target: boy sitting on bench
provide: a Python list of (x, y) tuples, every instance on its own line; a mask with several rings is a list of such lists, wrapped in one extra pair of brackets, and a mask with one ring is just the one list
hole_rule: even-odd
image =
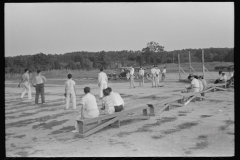
[(113, 114), (115, 111), (113, 98), (111, 96), (110, 98), (110, 93), (108, 89), (103, 89), (103, 94), (104, 96), (102, 100), (102, 108), (100, 108), (101, 110), (101, 114)]
[(113, 92), (112, 93), (112, 89), (110, 87), (106, 88), (108, 89), (110, 93), (110, 98), (111, 96), (114, 102), (114, 104), (115, 112), (119, 112), (124, 109), (124, 102), (122, 98), (119, 93)]
[[(90, 89), (89, 87), (85, 87), (84, 90), (85, 95), (83, 96), (81, 101), (80, 104), (81, 106), (82, 104), (81, 111), (81, 115), (79, 115), (76, 119), (78, 120), (88, 118), (95, 118), (99, 116), (99, 112), (95, 96), (90, 93)], [(78, 126), (76, 121), (75, 123), (75, 127), (76, 129), (71, 132), (77, 133), (75, 132), (79, 132)]]

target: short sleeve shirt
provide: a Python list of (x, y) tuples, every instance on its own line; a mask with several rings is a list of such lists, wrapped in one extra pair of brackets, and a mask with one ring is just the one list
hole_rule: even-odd
[(156, 69), (154, 68), (151, 69), (151, 74), (154, 74), (152, 75), (156, 74)]
[(104, 96), (106, 97), (103, 97), (102, 101), (102, 105), (106, 107), (105, 108), (104, 113), (107, 114), (111, 114), (115, 112), (114, 106), (114, 102), (112, 98), (113, 97), (108, 96)]
[(98, 109), (98, 108), (95, 96), (89, 93), (86, 94), (86, 95), (82, 97), (82, 99), (80, 103), (83, 104), (83, 108), (86, 110), (89, 110)]
[(117, 106), (124, 105), (124, 101), (120, 95), (120, 94), (115, 92), (111, 92), (110, 95), (110, 96), (113, 100), (114, 104), (114, 106)]
[(133, 75), (134, 73), (134, 68), (131, 68), (130, 73), (130, 75)]
[(28, 73), (24, 73), (22, 76), (23, 83), (24, 82), (28, 82), (29, 78), (29, 74)]
[(162, 72), (162, 73), (166, 73), (166, 69), (164, 68)]
[(192, 82), (191, 80), (191, 84), (192, 84), (194, 88), (199, 88), (200, 87), (199, 82), (197, 79), (193, 78)]
[(71, 79), (70, 79), (65, 82), (65, 86), (68, 91), (74, 91), (74, 87), (76, 83), (74, 83), (76, 82)]
[(159, 74), (161, 72), (159, 68), (158, 67), (155, 71), (156, 74)]
[(142, 76), (144, 75), (144, 70), (142, 69), (139, 70), (139, 75), (143, 75)]

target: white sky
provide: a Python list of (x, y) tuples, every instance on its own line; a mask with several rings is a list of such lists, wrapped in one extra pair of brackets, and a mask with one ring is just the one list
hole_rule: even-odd
[(41, 52), (45, 54), (62, 54), (67, 52), (80, 51), (92, 51), (96, 52), (100, 51), (141, 50), (146, 46), (148, 42), (154, 41), (165, 47), (165, 50), (170, 51), (191, 48), (227, 47), (231, 48), (234, 47), (234, 2), (162, 2), (132, 3), (118, 3), (113, 3), (5, 3), (5, 56), (28, 55), (32, 55)]

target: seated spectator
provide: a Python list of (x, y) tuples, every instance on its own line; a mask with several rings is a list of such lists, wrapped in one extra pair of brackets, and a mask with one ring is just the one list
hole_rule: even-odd
[(213, 83), (216, 84), (222, 82), (223, 78), (222, 75), (222, 71), (219, 71), (219, 78)]
[(202, 82), (203, 86), (203, 91), (206, 90), (207, 86), (206, 80), (202, 77), (204, 76), (199, 76), (199, 80)]
[(195, 79), (193, 75), (190, 75), (189, 78), (191, 82), (190, 81), (190, 86), (186, 88), (188, 92), (199, 92), (200, 85), (198, 80), (196, 78)]
[(119, 93), (113, 92), (111, 88), (110, 87), (106, 88), (108, 89), (110, 93), (110, 98), (111, 96), (114, 102), (114, 104), (115, 112), (119, 112), (124, 109), (124, 102), (122, 98)]
[(103, 92), (104, 98), (103, 96), (102, 102), (102, 106), (101, 110), (103, 110), (102, 114), (103, 113), (104, 114), (113, 114), (115, 111), (114, 106), (114, 102), (112, 98), (113, 97), (108, 96), (110, 95), (110, 93), (108, 89), (104, 89)]
[[(80, 114), (77, 118), (77, 120), (88, 118), (95, 118), (99, 116), (99, 112), (95, 96), (90, 93), (90, 89), (89, 87), (85, 87), (84, 90), (85, 95), (83, 96), (81, 101), (80, 104), (81, 106), (82, 104), (81, 111), (81, 116)], [(79, 128), (78, 127), (77, 122), (75, 122), (75, 127), (76, 129), (71, 132), (79, 132)]]
[(222, 73), (222, 82), (225, 83), (227, 82), (227, 77), (225, 73)]
[(202, 92), (203, 90), (203, 84), (201, 80), (200, 80), (198, 76), (194, 76), (194, 78), (198, 80), (199, 84), (199, 92)]

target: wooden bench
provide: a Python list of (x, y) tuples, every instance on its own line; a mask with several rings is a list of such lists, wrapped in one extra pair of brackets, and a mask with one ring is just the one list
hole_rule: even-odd
[[(182, 106), (183, 102), (183, 97), (181, 96), (175, 96), (175, 97), (164, 99), (166, 100), (157, 101), (156, 100), (154, 104), (154, 101), (150, 103), (147, 103), (147, 104), (150, 109), (150, 116), (155, 116), (154, 109), (154, 105), (156, 109), (157, 106), (158, 107), (162, 106), (162, 108), (157, 112), (161, 112), (166, 110), (169, 111), (171, 107), (171, 106), (175, 105)], [(172, 102), (174, 102), (177, 101), (178, 103), (176, 104)]]
[(226, 87), (226, 83), (220, 83), (216, 84), (212, 84), (208, 85), (207, 89), (203, 92), (205, 93), (210, 91), (215, 92), (217, 90), (227, 91), (225, 90), (227, 90)]
[[(89, 119), (85, 119), (77, 120), (78, 125), (79, 129), (79, 133), (82, 137), (86, 137), (94, 133), (107, 126), (111, 124), (116, 125), (119, 127), (120, 127), (120, 121), (124, 119), (126, 119), (126, 115), (130, 113), (132, 113), (143, 110), (143, 115), (128, 117), (128, 119), (137, 119), (135, 118), (144, 119), (149, 119), (151, 115), (154, 115), (154, 109), (152, 106), (149, 114), (148, 113), (148, 106), (146, 105), (143, 106), (142, 104), (134, 108), (130, 109), (122, 110), (121, 112), (117, 112), (113, 114), (107, 115), (101, 115), (98, 117)], [(93, 124), (90, 126), (88, 125)]]

